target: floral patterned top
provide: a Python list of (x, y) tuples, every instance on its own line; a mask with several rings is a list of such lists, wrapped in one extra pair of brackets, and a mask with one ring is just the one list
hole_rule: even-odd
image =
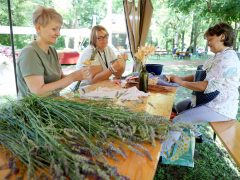
[(205, 105), (217, 112), (232, 119), (235, 119), (238, 111), (239, 95), (238, 89), (239, 85), (240, 73), (240, 63), (237, 55), (235, 51), (231, 48), (227, 48), (221, 52), (215, 54), (215, 56), (206, 61), (203, 67), (207, 74), (205, 80), (209, 82), (204, 92), (205, 93), (209, 93), (218, 90), (220, 93), (215, 99)]

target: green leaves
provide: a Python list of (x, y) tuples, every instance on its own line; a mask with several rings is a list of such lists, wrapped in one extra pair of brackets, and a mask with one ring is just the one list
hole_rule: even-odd
[(188, 14), (193, 12), (199, 14), (203, 19), (203, 17), (208, 18), (214, 18), (218, 19), (222, 21), (232, 22), (236, 22), (240, 20), (240, 11), (239, 13), (240, 5), (240, 1), (236, 0), (227, 1), (223, 0), (207, 0), (209, 1), (202, 0), (198, 1), (192, 0), (177, 0), (179, 1), (173, 0), (168, 0), (168, 4), (171, 8), (184, 13)]

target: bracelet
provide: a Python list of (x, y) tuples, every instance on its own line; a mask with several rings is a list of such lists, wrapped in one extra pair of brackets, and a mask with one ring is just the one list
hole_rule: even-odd
[(108, 68), (113, 75), (114, 73), (114, 72), (111, 66)]
[(117, 72), (112, 65), (111, 63), (111, 66), (110, 66), (113, 72), (116, 73)]

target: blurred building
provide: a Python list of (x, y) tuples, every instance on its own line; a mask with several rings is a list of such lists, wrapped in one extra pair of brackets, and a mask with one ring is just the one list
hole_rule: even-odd
[(123, 14), (112, 14), (110, 18), (110, 16), (106, 16), (100, 23), (100, 25), (104, 26), (108, 31), (108, 32), (112, 34), (109, 36), (113, 38), (109, 40), (109, 44), (111, 44), (118, 49), (126, 49), (127, 47), (126, 41), (127, 43), (127, 32), (126, 27), (125, 18)]

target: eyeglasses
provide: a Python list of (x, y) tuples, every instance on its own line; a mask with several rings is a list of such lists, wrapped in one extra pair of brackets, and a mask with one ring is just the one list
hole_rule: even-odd
[(101, 36), (97, 37), (97, 40), (101, 41), (106, 40), (108, 39), (109, 35), (107, 33), (105, 36)]

